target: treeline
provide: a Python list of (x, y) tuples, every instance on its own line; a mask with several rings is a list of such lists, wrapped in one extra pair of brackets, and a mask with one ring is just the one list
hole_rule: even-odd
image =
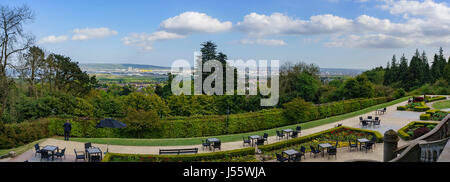
[(428, 58), (424, 50), (421, 55), (418, 49), (409, 61), (404, 55), (398, 61), (396, 55), (394, 55), (391, 61), (387, 63), (386, 68), (380, 67), (364, 72), (363, 74), (368, 76), (369, 80), (373, 81), (373, 82), (400, 89), (417, 94), (450, 94), (449, 81), (450, 83), (450, 58), (446, 59), (444, 56), (442, 47), (440, 48), (438, 53), (434, 55), (434, 56), (430, 66)]

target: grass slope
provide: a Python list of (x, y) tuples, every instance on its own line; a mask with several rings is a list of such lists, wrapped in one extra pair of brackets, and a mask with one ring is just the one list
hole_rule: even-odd
[(446, 100), (446, 101), (437, 102), (432, 104), (432, 107), (436, 109), (446, 109), (450, 108), (450, 100)]

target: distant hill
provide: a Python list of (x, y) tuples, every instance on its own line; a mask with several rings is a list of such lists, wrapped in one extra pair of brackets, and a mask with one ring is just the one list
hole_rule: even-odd
[(320, 74), (325, 75), (342, 75), (355, 76), (360, 74), (365, 71), (367, 70), (363, 69), (355, 69), (337, 68), (320, 68)]
[(153, 69), (151, 70), (160, 69), (170, 69), (170, 67), (166, 67), (150, 65), (136, 64), (119, 64), (101, 63), (89, 63), (87, 64), (80, 64), (80, 68), (83, 70), (105, 70), (124, 69), (128, 69), (129, 67), (143, 69)]

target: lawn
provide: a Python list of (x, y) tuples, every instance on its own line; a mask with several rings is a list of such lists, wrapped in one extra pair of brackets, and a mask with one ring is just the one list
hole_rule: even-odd
[(40, 139), (42, 140), (35, 141), (31, 143), (15, 148), (9, 149), (0, 149), (0, 156), (7, 154), (11, 151), (17, 152), (16, 153), (16, 155), (19, 155), (29, 150), (30, 149), (34, 148), (34, 146), (35, 144), (43, 142), (43, 141), (47, 139)]
[[(241, 141), (243, 136), (248, 136), (256, 134), (262, 136), (264, 132), (269, 134), (269, 136), (274, 136), (277, 130), (280, 130), (288, 128), (294, 129), (296, 126), (300, 125), (303, 129), (307, 129), (323, 125), (340, 121), (360, 115), (368, 113), (378, 109), (397, 104), (401, 102), (405, 101), (410, 97), (405, 97), (386, 103), (373, 106), (357, 111), (341, 115), (323, 119), (312, 121), (305, 123), (292, 125), (281, 127), (260, 131), (245, 133), (216, 136), (215, 136), (188, 138), (160, 139), (138, 139), (116, 138), (71, 138), (72, 141), (85, 142), (90, 142), (100, 144), (120, 145), (129, 146), (171, 146), (190, 145), (194, 145), (201, 144), (201, 139), (212, 138), (217, 138), (224, 142)], [(58, 139), (63, 139), (63, 137), (55, 137)]]
[(437, 102), (432, 104), (432, 107), (436, 109), (446, 109), (450, 108), (450, 100), (446, 100), (446, 101)]

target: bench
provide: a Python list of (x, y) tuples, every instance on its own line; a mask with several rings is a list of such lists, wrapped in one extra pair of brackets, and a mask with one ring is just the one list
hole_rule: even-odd
[(183, 154), (187, 154), (191, 153), (196, 154), (198, 153), (198, 148), (191, 148), (189, 149), (160, 149), (159, 152), (160, 155), (165, 154), (178, 154), (176, 155)]

